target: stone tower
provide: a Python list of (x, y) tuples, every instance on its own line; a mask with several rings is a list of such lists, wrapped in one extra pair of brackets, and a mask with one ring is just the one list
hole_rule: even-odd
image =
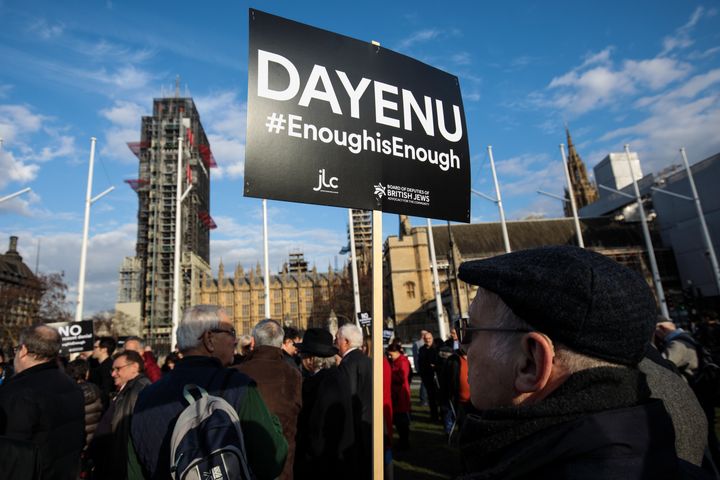
[[(590, 182), (585, 165), (576, 150), (572, 142), (571, 135), (566, 127), (568, 154), (567, 158), (569, 174), (574, 194), (576, 206), (578, 210), (587, 205), (594, 202), (598, 199), (598, 191), (594, 184)], [(572, 211), (569, 199), (569, 193), (566, 187), (565, 192), (565, 197), (568, 201), (564, 202), (564, 212), (566, 217), (572, 217)]]

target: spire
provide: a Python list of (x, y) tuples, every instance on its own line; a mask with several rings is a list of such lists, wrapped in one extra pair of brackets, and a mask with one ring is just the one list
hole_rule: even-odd
[[(577, 208), (579, 209), (597, 200), (598, 196), (597, 188), (589, 179), (585, 165), (580, 156), (577, 152), (572, 140), (567, 124), (565, 126), (568, 150), (567, 158), (568, 170)], [(565, 217), (569, 217), (573, 215), (569, 201), (564, 204)], [(569, 200), (569, 191), (565, 188), (565, 198)]]

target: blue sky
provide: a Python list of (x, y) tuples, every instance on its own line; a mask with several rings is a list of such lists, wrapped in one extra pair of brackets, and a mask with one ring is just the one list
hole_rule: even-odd
[[(686, 146), (691, 164), (720, 151), (720, 9), (718, 2), (662, 1), (513, 2), (510, 7), (494, 2), (365, 2), (215, 1), (206, 2), (166, 1), (0, 1), (0, 136), (5, 141), (0, 156), (0, 197), (30, 185), (34, 192), (0, 205), (0, 248), (4, 251), (8, 236), (19, 235), (21, 255), (34, 268), (40, 241), (39, 269), (46, 272), (64, 271), (73, 297), (77, 283), (90, 136), (98, 137), (94, 189), (95, 194), (114, 184), (116, 190), (93, 206), (86, 282), (86, 313), (114, 307), (118, 269), (123, 257), (134, 253), (137, 205), (136, 195), (122, 180), (137, 177), (137, 162), (124, 143), (140, 139), (140, 117), (151, 112), (152, 98), (173, 93), (176, 74), (181, 76), (181, 89), (195, 98), (219, 168), (213, 171), (211, 213), (219, 226), (211, 235), (212, 264), (215, 272), (221, 257), (227, 270), (239, 263), (248, 269), (262, 259), (261, 201), (242, 197), (247, 88), (248, 6), (365, 41), (378, 40), (382, 45), (459, 76), (464, 100), (472, 162), (472, 187), (489, 194), (494, 193), (485, 147), (492, 144), (508, 219), (520, 219), (530, 215), (561, 216), (561, 202), (534, 193), (538, 189), (561, 194), (563, 181), (558, 144), (565, 141), (563, 124), (567, 121), (580, 154), (590, 169), (608, 153), (621, 150), (626, 142), (639, 154), (645, 173), (679, 162), (678, 147)], [(336, 254), (346, 241), (347, 213), (345, 209), (269, 201), (271, 269), (277, 271), (291, 250), (299, 249), (321, 270), (346, 258)], [(494, 204), (473, 195), (472, 221), (497, 221), (498, 213)], [(397, 234), (398, 216), (384, 215), (384, 236)], [(424, 219), (412, 218), (413, 225), (425, 224)]]

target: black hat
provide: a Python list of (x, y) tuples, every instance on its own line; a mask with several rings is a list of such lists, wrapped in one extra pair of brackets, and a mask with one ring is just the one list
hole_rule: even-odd
[(302, 342), (296, 342), (295, 345), (301, 353), (305, 353), (319, 357), (330, 357), (335, 355), (338, 353), (338, 349), (333, 345), (333, 338), (331, 333), (325, 329), (315, 328), (309, 328), (303, 336)]
[(656, 319), (656, 301), (648, 285), (639, 274), (596, 252), (572, 246), (554, 246), (519, 251), (482, 260), (466, 262), (459, 267), (459, 278), (468, 283), (482, 287), (497, 294), (515, 314), (533, 327), (579, 353), (621, 364), (636, 365), (643, 358), (645, 346), (653, 333)]

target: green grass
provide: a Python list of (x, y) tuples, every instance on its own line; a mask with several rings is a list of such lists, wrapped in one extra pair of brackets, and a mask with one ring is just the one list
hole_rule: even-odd
[[(411, 387), (412, 395), (412, 419), (410, 427), (410, 449), (402, 451), (394, 450), (393, 457), (394, 479), (399, 480), (435, 480), (456, 478), (461, 472), (460, 458), (458, 449), (448, 446), (447, 437), (441, 424), (430, 421), (428, 407), (419, 407), (419, 380), (417, 376)], [(399, 438), (396, 431), (394, 435), (393, 444), (397, 445)]]

